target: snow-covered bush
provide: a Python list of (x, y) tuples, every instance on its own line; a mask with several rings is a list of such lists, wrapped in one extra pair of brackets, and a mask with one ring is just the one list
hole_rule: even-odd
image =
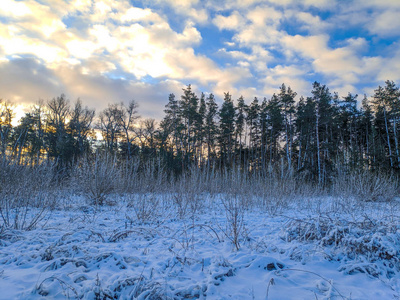
[(318, 217), (299, 220), (300, 219), (292, 219), (286, 225), (283, 231), (283, 238), (289, 242), (295, 241), (316, 243), (324, 252), (328, 259), (342, 262), (340, 270), (350, 274), (358, 272), (365, 273), (375, 277), (379, 277), (383, 276), (389, 279), (400, 272), (400, 224), (389, 221), (372, 219), (366, 216), (359, 220), (355, 221), (350, 221), (344, 218), (339, 218), (333, 219), (328, 216), (318, 216)]

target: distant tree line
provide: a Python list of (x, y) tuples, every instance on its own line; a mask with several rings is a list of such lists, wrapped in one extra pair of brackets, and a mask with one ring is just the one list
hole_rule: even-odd
[(400, 91), (393, 81), (386, 81), (384, 87), (378, 86), (370, 100), (365, 95), (358, 106), (358, 96), (349, 93), (345, 98), (329, 91), (328, 87), (317, 82), (313, 83), (310, 97), (296, 99), (297, 93), (283, 83), (278, 93), (269, 98), (255, 98), (247, 105), (242, 95), (235, 102), (229, 93), (225, 93), (223, 101), (219, 107), (213, 94), (195, 95), (190, 84), (185, 87), (180, 98), (170, 93), (164, 112), (164, 117), (157, 127), (155, 119), (140, 119), (137, 102), (111, 104), (96, 116), (94, 110), (84, 107), (79, 99), (72, 105), (63, 94), (45, 103), (40, 101), (13, 127), (14, 107), (9, 101), (0, 100), (0, 154), (3, 159), (12, 159), (22, 164), (38, 164), (46, 160), (54, 161), (60, 170), (67, 170), (83, 157), (88, 157), (97, 152), (105, 152), (117, 156), (119, 163), (138, 159), (142, 162), (155, 161), (171, 174), (179, 175), (190, 167), (209, 168), (224, 170), (234, 169), (267, 176), (272, 169), (280, 168), (285, 176), (296, 176), (325, 185), (340, 171), (349, 172), (359, 170), (398, 172), (400, 168)]

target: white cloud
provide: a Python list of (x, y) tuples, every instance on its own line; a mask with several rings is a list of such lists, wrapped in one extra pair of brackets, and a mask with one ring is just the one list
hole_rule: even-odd
[(400, 8), (400, 2), (397, 0), (354, 0), (354, 6), (362, 7), (379, 8), (385, 9)]
[(214, 18), (213, 23), (221, 30), (225, 29), (230, 30), (236, 30), (244, 25), (244, 18), (236, 11), (232, 13), (232, 14), (228, 16), (218, 15)]
[(152, 13), (150, 9), (143, 9), (135, 7), (131, 7), (123, 13), (118, 19), (122, 22), (131, 22), (135, 21), (148, 20), (150, 16), (151, 17), (156, 16), (155, 18), (158, 19), (158, 16), (156, 14)]
[(266, 25), (270, 25), (275, 26), (279, 25), (280, 22), (283, 17), (283, 13), (274, 9), (274, 8), (267, 6), (258, 6), (252, 10), (247, 13), (247, 19), (253, 24), (258, 27), (262, 27)]
[(290, 10), (288, 16), (288, 18), (295, 18), (303, 25), (299, 25), (301, 30), (305, 30), (308, 32), (312, 34), (320, 34), (324, 32), (329, 29), (330, 29), (331, 25), (324, 21), (318, 16), (316, 16), (308, 12)]
[(11, 17), (17, 18), (28, 15), (32, 14), (31, 10), (25, 3), (21, 2), (17, 2), (10, 0), (2, 0), (2, 4), (0, 6), (0, 16), (8, 17), (13, 16)]
[(285, 66), (281, 65), (277, 65), (276, 67), (269, 69), (267, 76), (260, 81), (263, 87), (262, 90), (264, 94), (270, 96), (278, 90), (282, 83), (285, 83), (286, 86), (290, 86), (299, 95), (307, 95), (309, 88), (310, 84), (307, 80), (307, 73), (310, 71), (308, 67), (304, 65), (300, 66), (296, 65), (289, 65)]
[(292, 49), (292, 51), (300, 53), (304, 58), (313, 59), (317, 59), (323, 53), (327, 52), (327, 44), (329, 40), (329, 36), (327, 35), (302, 36), (300, 35), (290, 36), (292, 35), (287, 35), (283, 37), (282, 41), (284, 48)]
[(399, 32), (400, 24), (400, 9), (395, 10), (387, 10), (381, 13), (374, 14), (374, 18), (367, 25), (368, 30), (373, 34), (376, 34), (382, 37), (400, 36), (400, 30)]

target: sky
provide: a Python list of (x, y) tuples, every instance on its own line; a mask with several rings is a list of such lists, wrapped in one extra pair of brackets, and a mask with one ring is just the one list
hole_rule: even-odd
[(170, 93), (180, 96), (183, 89), (190, 83), (196, 93), (214, 93), (220, 103), (226, 91), (236, 99), (243, 95), (248, 104), (255, 97), (271, 97), (284, 82), (300, 95), (309, 96), (314, 80), (327, 85), (331, 92), (338, 92), (340, 96), (346, 96), (348, 92), (371, 96), (374, 90), (386, 80), (392, 80), (399, 85), (400, 73), (400, 0), (203, 0), (33, 0), (16, 1), (0, 0), (0, 98), (12, 101), (18, 108), (28, 107), (40, 99), (48, 100), (63, 93), (73, 102), (79, 97), (86, 105), (100, 113), (109, 103), (137, 101), (141, 116), (161, 119)]

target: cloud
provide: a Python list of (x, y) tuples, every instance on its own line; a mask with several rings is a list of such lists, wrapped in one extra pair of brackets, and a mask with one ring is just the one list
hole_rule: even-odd
[(213, 23), (221, 30), (227, 29), (228, 30), (236, 30), (244, 25), (244, 18), (236, 11), (235, 11), (230, 15), (228, 16), (218, 15), (213, 19)]
[(312, 13), (299, 11), (290, 10), (288, 14), (287, 18), (296, 18), (301, 25), (300, 24), (300, 29), (308, 32), (312, 34), (320, 34), (331, 28), (331, 24), (328, 23), (324, 21), (318, 16), (313, 15)]
[(284, 82), (286, 86), (289, 86), (300, 95), (307, 95), (310, 89), (310, 85), (307, 74), (310, 70), (307, 66), (289, 65), (286, 66), (282, 65), (277, 65), (276, 67), (269, 69), (268, 73), (266, 77), (260, 80), (262, 84), (262, 90), (264, 94), (270, 96), (274, 93), (276, 93), (279, 88)]
[[(97, 106), (95, 98), (125, 99), (136, 93), (150, 99), (162, 99), (172, 91), (180, 93), (183, 86), (190, 83), (197, 88), (220, 95), (227, 91), (252, 98), (260, 92), (268, 97), (284, 82), (300, 94), (307, 93), (310, 88), (310, 81), (321, 80), (335, 90), (351, 89), (355, 91), (385, 79), (397, 79), (400, 75), (400, 53), (396, 38), (398, 37), (400, 2), (387, 0), (352, 0), (348, 1), (308, 0), (229, 0), (225, 1), (209, 0), (151, 0), (147, 1), (111, 0), (33, 0), (19, 1), (3, 0), (0, 9), (0, 75), (16, 81), (20, 78), (27, 91), (23, 90), (7, 79), (11, 91), (2, 93), (15, 100), (42, 97), (53, 97), (64, 91), (72, 98), (81, 96)], [(148, 100), (148, 102), (161, 104), (162, 100)], [(100, 108), (107, 100), (98, 100)], [(155, 108), (150, 104), (145, 104), (146, 109)]]
[(400, 2), (396, 0), (354, 0), (353, 3), (354, 6), (362, 7), (362, 8), (366, 7), (371, 8), (378, 8), (387, 9), (400, 8)]
[[(111, 79), (100, 74), (95, 75), (84, 74), (80, 66), (71, 67), (66, 65), (53, 69), (46, 68), (38, 61), (34, 59), (19, 59), (11, 61), (5, 62), (0, 62), (0, 74), (9, 73), (6, 79), (0, 81), (1, 98), (11, 100), (16, 104), (28, 107), (40, 98), (46, 101), (63, 93), (73, 102), (78, 98), (82, 99), (83, 103), (91, 108), (95, 108), (97, 112), (103, 110), (110, 103), (124, 102), (127, 103), (134, 98), (140, 105), (140, 114), (145, 117), (152, 117), (158, 119), (162, 118), (162, 108), (168, 101), (168, 94), (172, 92), (179, 94), (184, 83), (178, 81), (168, 80), (164, 80), (154, 84), (149, 84), (137, 81), (129, 81), (121, 79)], [(160, 108), (155, 110), (154, 107)]]
[(327, 50), (327, 44), (329, 40), (329, 36), (324, 34), (319, 35), (307, 36), (297, 35), (293, 36), (289, 35), (285, 35), (282, 40), (284, 48), (289, 49), (294, 52), (300, 53), (302, 57), (309, 59), (317, 59), (320, 57), (321, 53), (325, 53)]
[(398, 81), (397, 82), (399, 86), (400, 76), (400, 45), (398, 44), (397, 43), (397, 48), (391, 57), (386, 59), (381, 59), (378, 61), (373, 61), (369, 63), (374, 64), (375, 68), (374, 69), (374, 74), (376, 74), (376, 79), (380, 81), (381, 82), (388, 80)]
[(231, 58), (236, 61), (237, 65), (244, 67), (251, 67), (257, 71), (260, 72), (266, 71), (268, 68), (268, 63), (272, 62), (274, 59), (273, 55), (262, 47), (257, 45), (251, 47), (251, 53), (247, 53), (242, 51), (236, 50), (227, 50), (226, 48), (222, 48), (217, 52), (221, 55)]
[(26, 4), (22, 2), (17, 2), (10, 0), (3, 0), (2, 3), (0, 7), (0, 15), (4, 17), (9, 17), (18, 18), (31, 14), (32, 12)]
[(387, 10), (383, 12), (375, 14), (371, 22), (369, 22), (366, 26), (371, 33), (383, 37), (400, 36), (400, 30), (399, 32), (400, 24), (400, 17), (399, 19), (400, 11), (400, 7), (396, 10)]

